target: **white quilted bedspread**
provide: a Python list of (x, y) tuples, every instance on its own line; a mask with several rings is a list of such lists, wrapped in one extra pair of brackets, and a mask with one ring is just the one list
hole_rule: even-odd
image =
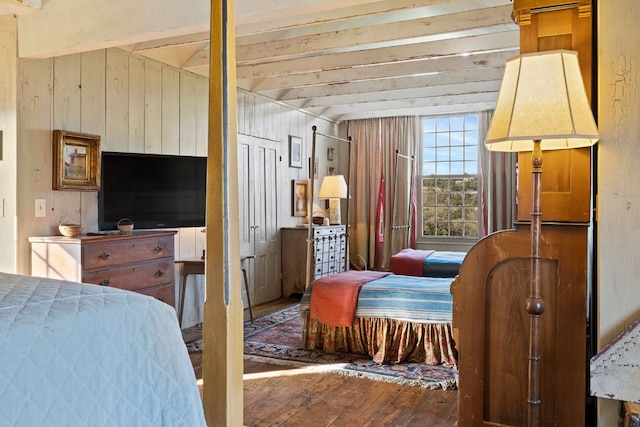
[(0, 426), (205, 426), (201, 401), (194, 372), (172, 307), (150, 297), (110, 288), (41, 278), (0, 273)]

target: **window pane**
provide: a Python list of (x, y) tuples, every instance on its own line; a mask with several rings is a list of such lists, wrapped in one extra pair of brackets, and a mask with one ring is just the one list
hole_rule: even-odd
[(478, 164), (476, 160), (468, 162), (464, 162), (464, 173), (476, 175), (478, 172)]
[(439, 133), (437, 134), (436, 135), (436, 145), (439, 147), (446, 147), (448, 148), (450, 144), (450, 137), (449, 133)]
[(436, 163), (434, 162), (427, 162), (423, 163), (423, 168), (422, 175), (435, 175), (436, 171)]
[(435, 132), (436, 130), (436, 120), (433, 118), (423, 118), (422, 123), (423, 128), (423, 132)]
[(468, 145), (464, 147), (464, 160), (467, 161), (477, 161), (478, 157), (478, 150), (477, 146), (468, 146)]
[(453, 222), (455, 223), (451, 223), (451, 228), (450, 226), (451, 232), (451, 236), (462, 237), (464, 236), (464, 224), (460, 222)]
[(438, 147), (436, 150), (436, 155), (439, 162), (441, 162), (448, 161), (450, 157), (449, 153), (450, 149), (448, 145), (443, 147)]
[(478, 229), (477, 222), (471, 223), (467, 222), (469, 223), (465, 223), (465, 236), (470, 237), (477, 237), (478, 235)]
[(462, 219), (463, 213), (463, 209), (460, 207), (452, 207), (450, 210), (450, 220), (453, 221), (461, 221)]
[(435, 191), (436, 179), (434, 178), (424, 178), (423, 181), (423, 190), (428, 189), (431, 191)]
[(450, 169), (450, 173), (453, 175), (461, 175), (465, 173), (465, 162), (451, 162), (450, 164), (451, 168)]
[(450, 135), (450, 145), (453, 146), (463, 146), (465, 141), (464, 138), (465, 134), (462, 132), (451, 132)]
[(478, 209), (476, 208), (465, 208), (464, 211), (464, 220), (467, 221), (477, 222), (478, 218)]
[(468, 130), (477, 130), (478, 128), (478, 116), (476, 115), (467, 115), (469, 116), (465, 116), (465, 129)]
[(478, 179), (475, 177), (470, 177), (472, 178), (468, 178), (464, 179), (465, 191), (477, 191), (478, 189)]
[(462, 131), (464, 128), (464, 118), (465, 117), (461, 116), (450, 117), (450, 130), (453, 131)]
[(436, 159), (436, 152), (435, 148), (424, 148), (422, 151), (423, 158), (421, 159), (424, 161), (435, 161)]
[(449, 152), (450, 152), (450, 156), (452, 160), (463, 160), (464, 158), (464, 154), (465, 150), (463, 147), (459, 146), (451, 146)]
[(442, 192), (448, 192), (450, 188), (450, 179), (446, 178), (438, 178), (434, 180), (434, 185), (435, 191)]
[(428, 192), (430, 193), (424, 193), (423, 196), (423, 206), (428, 207), (435, 206), (436, 202), (436, 194), (432, 192)]
[(434, 222), (436, 217), (435, 214), (435, 208), (425, 208), (427, 209), (423, 209), (423, 219), (426, 221), (430, 222)]
[(436, 134), (434, 133), (430, 133), (428, 134), (424, 134), (423, 137), (423, 147), (435, 147), (436, 138)]
[(443, 118), (438, 118), (437, 120), (436, 131), (439, 132), (444, 132), (449, 130), (449, 119), (450, 118), (447, 117)]
[(441, 194), (443, 193), (437, 194), (436, 201), (437, 206), (439, 206), (448, 207), (450, 202), (450, 194), (448, 193)]
[(479, 141), (478, 136), (478, 132), (476, 131), (466, 131), (468, 132), (464, 132), (464, 136), (465, 142), (468, 145), (477, 145)]
[(478, 204), (478, 198), (477, 193), (465, 193), (464, 207), (465, 206), (477, 206)]

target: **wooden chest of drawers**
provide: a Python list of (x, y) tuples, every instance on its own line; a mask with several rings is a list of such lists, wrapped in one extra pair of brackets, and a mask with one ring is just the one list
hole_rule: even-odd
[(135, 232), (131, 234), (68, 237), (56, 236), (30, 238), (32, 259), (32, 275), (109, 286), (133, 291), (152, 296), (175, 307), (174, 266), (174, 231), (154, 231), (152, 232)]
[[(343, 224), (335, 226), (313, 226), (311, 252), (311, 270), (310, 277), (311, 281), (321, 277), (344, 271), (347, 257), (346, 250), (346, 228)], [(307, 227), (297, 227), (295, 228), (283, 228), (281, 237), (282, 253), (282, 272), (283, 294), (286, 298), (295, 293), (302, 293), (308, 285), (306, 281), (306, 260), (308, 231)]]

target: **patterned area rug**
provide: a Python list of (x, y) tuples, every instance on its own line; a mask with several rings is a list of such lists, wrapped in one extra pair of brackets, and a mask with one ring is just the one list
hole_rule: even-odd
[[(289, 366), (318, 366), (340, 374), (434, 389), (455, 389), (457, 382), (457, 370), (440, 365), (436, 366), (418, 363), (404, 363), (388, 365), (378, 365), (367, 356), (341, 353), (337, 354), (326, 353), (318, 350), (310, 350), (302, 348), (302, 322), (299, 318), (298, 304), (256, 319), (254, 323), (246, 322), (244, 326), (244, 359)], [(190, 351), (202, 351), (202, 339), (197, 339), (186, 343)]]

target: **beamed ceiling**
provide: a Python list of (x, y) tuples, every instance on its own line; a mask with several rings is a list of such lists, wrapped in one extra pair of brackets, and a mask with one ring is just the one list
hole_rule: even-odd
[[(495, 103), (506, 60), (519, 53), (519, 31), (511, 16), (513, 5), (511, 0), (387, 0), (383, 1), (351, 0), (237, 0), (235, 4), (237, 84), (239, 88), (339, 122), (343, 120), (404, 115), (441, 114), (492, 109)], [(209, 73), (209, 29), (202, 25), (184, 25), (180, 28), (146, 33), (138, 38), (129, 34), (117, 46), (131, 52), (205, 76)], [(54, 3), (74, 0), (49, 0), (44, 2), (41, 12)], [(190, 3), (207, 4), (208, 0), (192, 0), (182, 3), (186, 8)], [(0, 0), (0, 3), (16, 4), (17, 0)], [(44, 56), (36, 51), (32, 56)]]

